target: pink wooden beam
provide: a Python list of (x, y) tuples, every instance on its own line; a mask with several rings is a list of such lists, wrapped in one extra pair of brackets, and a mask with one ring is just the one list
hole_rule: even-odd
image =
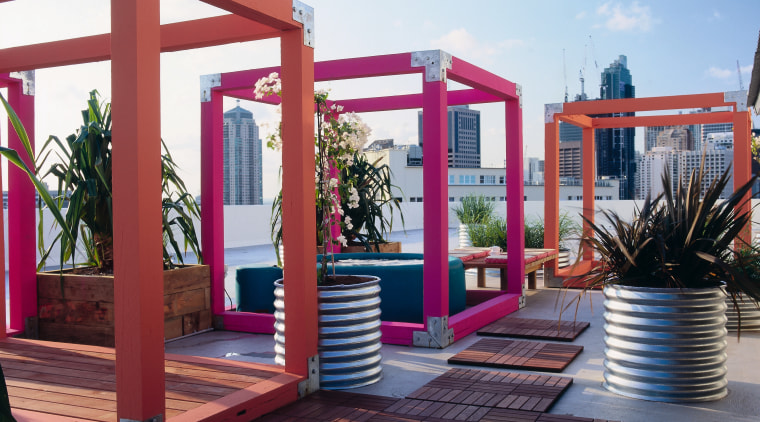
[(499, 97), (505, 99), (516, 99), (519, 95), (516, 91), (516, 84), (456, 57), (452, 57), (452, 67), (447, 73), (448, 77), (453, 80), (482, 91)]
[[(110, 33), (89, 36), (3, 49), (0, 49), (0, 73), (11, 71), (29, 70), (109, 60), (111, 56)], [(271, 38), (278, 35), (272, 28), (235, 15), (222, 16), (167, 24), (161, 27), (161, 52), (168, 52), (240, 42)]]
[[(37, 316), (36, 262), (36, 213), (32, 211), (35, 207), (35, 188), (24, 172), (15, 166), (8, 166), (8, 223), (9, 249), (9, 288), (11, 308), (10, 321), (11, 329), (24, 330), (27, 318)], [(24, 86), (24, 80), (12, 79), (7, 83), (8, 93), (8, 102), (22, 121), (34, 151), (35, 121), (35, 108), (33, 91), (28, 86)], [(25, 151), (23, 146), (13, 127), (8, 123), (8, 146), (18, 151)], [(21, 157), (29, 167), (33, 168), (32, 164), (22, 152)]]
[(224, 231), (219, 229), (224, 227), (223, 202), (223, 107), (222, 94), (215, 90), (205, 87), (210, 91), (208, 96), (201, 103), (201, 175), (201, 233), (202, 249), (205, 264), (210, 266), (211, 280), (211, 307), (214, 315), (224, 312)]
[(507, 280), (508, 286), (502, 286), (502, 290), (506, 290), (510, 293), (521, 294), (525, 276), (524, 231), (524, 206), (522, 120), (522, 108), (521, 99), (517, 100), (506, 100), (505, 106), (506, 144), (506, 189), (507, 211), (507, 249), (508, 257)]
[(158, 2), (151, 0), (111, 0), (112, 53), (112, 113), (114, 122), (113, 137), (119, 141), (113, 143), (113, 188), (115, 324), (117, 413), (119, 420), (163, 420), (165, 411), (164, 319), (161, 212), (160, 159), (160, 10)]
[(448, 151), (446, 87), (446, 81), (423, 82), (423, 154), (425, 158), (423, 165), (423, 209), (425, 226), (424, 237), (423, 289), (424, 293), (423, 314), (427, 328), (428, 319), (432, 317), (438, 318), (448, 315), (448, 280), (448, 176)]
[(456, 341), (474, 332), (488, 324), (496, 320), (519, 310), (521, 294), (508, 294), (496, 291), (497, 296), (493, 297), (485, 302), (469, 308), (451, 317), (449, 326), (454, 330)]

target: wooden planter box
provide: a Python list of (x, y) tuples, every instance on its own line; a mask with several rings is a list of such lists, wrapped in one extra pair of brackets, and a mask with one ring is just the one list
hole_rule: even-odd
[[(63, 297), (61, 286), (61, 275), (57, 272), (37, 273), (38, 309), (38, 339), (110, 347), (114, 347), (114, 295), (113, 276), (78, 275), (64, 272), (63, 279)], [(165, 339), (172, 339), (211, 327), (210, 286), (210, 268), (205, 265), (188, 265), (183, 267), (164, 271), (164, 325)]]

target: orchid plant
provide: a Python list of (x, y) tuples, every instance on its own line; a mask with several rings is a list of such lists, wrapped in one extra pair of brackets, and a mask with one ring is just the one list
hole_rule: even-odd
[[(371, 130), (354, 112), (343, 113), (343, 107), (329, 100), (327, 90), (315, 90), (314, 95), (316, 122), (315, 145), (315, 203), (317, 210), (317, 242), (325, 246), (319, 281), (324, 281), (326, 277), (328, 256), (332, 258), (332, 245), (347, 246), (347, 238), (338, 230), (333, 231), (333, 226), (353, 230), (351, 218), (346, 215), (341, 205), (341, 198), (347, 198), (348, 209), (358, 208), (360, 199), (355, 178), (343, 171), (353, 165), (357, 153), (366, 142)], [(255, 85), (254, 92), (256, 100), (268, 96), (281, 96), (282, 85), (278, 74), (274, 72), (267, 77), (259, 79)], [(282, 150), (281, 122), (274, 132), (266, 137), (268, 148), (276, 150)]]

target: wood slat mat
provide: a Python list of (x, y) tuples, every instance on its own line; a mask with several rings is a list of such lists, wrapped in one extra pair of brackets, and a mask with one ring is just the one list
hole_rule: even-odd
[(590, 323), (583, 321), (564, 321), (521, 318), (506, 316), (484, 327), (478, 331), (477, 335), (551, 340), (572, 342), (582, 331), (589, 327)]
[(522, 340), (492, 339), (482, 339), (448, 359), (448, 364), (456, 364), (482, 366), (511, 369), (537, 370), (551, 372), (562, 372), (576, 356), (583, 350), (583, 346)]
[(461, 421), (486, 422), (609, 422), (604, 420), (577, 417), (568, 415), (552, 415), (534, 411), (494, 407), (478, 404), (474, 401), (468, 404), (462, 403), (424, 400), (420, 399), (401, 399), (338, 391), (322, 390), (318, 392), (256, 420), (258, 422), (293, 422), (297, 421), (314, 422), (360, 422), (410, 422), (415, 421), (438, 422)]

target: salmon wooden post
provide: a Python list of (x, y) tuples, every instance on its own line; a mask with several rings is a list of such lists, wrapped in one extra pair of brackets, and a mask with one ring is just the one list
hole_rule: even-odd
[[(544, 186), (545, 190), (544, 211), (544, 248), (555, 249), (559, 248), (559, 151), (559, 123), (555, 118), (555, 114), (562, 112), (563, 103), (545, 104), (545, 169)], [(545, 265), (545, 283), (551, 283), (558, 268), (558, 260), (555, 259)]]
[[(741, 106), (737, 103), (733, 117), (734, 149), (734, 161), (733, 165), (734, 177), (734, 190), (751, 178), (751, 154), (747, 152), (751, 151), (751, 117), (750, 112), (746, 108), (746, 104), (741, 111)], [(752, 243), (751, 223), (748, 223), (739, 234), (739, 239), (743, 245), (748, 245)], [(751, 204), (750, 200), (751, 192), (746, 195), (746, 203), (737, 211), (742, 212), (751, 213)]]
[(425, 65), (423, 76), (423, 156), (426, 157), (423, 164), (423, 214), (424, 222), (423, 305), (423, 312), (425, 331), (415, 332), (413, 343), (419, 346), (443, 348), (452, 343), (454, 338), (453, 331), (448, 328), (449, 301), (448, 292), (448, 144), (446, 69), (451, 68), (451, 56), (440, 50), (416, 52), (412, 54), (412, 65)]
[(313, 265), (303, 265), (314, 261), (316, 246), (316, 210), (313, 205), (315, 188), (314, 171), (314, 75), (313, 48), (304, 44), (304, 28), (284, 32), (281, 37), (282, 85), (282, 136), (283, 186), (282, 215), (283, 243), (287, 260), (283, 270), (286, 317), (285, 335), (287, 342), (285, 357), (287, 371), (310, 378), (308, 390), (318, 387), (318, 377), (312, 377), (318, 365), (317, 350), (317, 301), (316, 272)]
[(124, 142), (114, 142), (113, 147), (114, 304), (115, 331), (117, 412), (119, 420), (142, 421), (165, 419), (164, 336), (163, 280), (161, 212), (160, 159), (160, 14), (159, 2), (151, 0), (111, 0), (112, 115), (114, 122), (113, 138)]
[(211, 309), (213, 314), (224, 312), (224, 232), (218, 228), (224, 226), (223, 205), (223, 167), (224, 163), (223, 148), (223, 95), (212, 88), (221, 84), (221, 75), (206, 75), (201, 78), (201, 138), (206, 141), (201, 142), (201, 207), (201, 236), (204, 264), (209, 265), (211, 270)]
[[(583, 215), (585, 219), (583, 222), (583, 231), (584, 235), (589, 236), (593, 235), (592, 229), (587, 221), (594, 222), (595, 206), (595, 169), (596, 165), (594, 129), (585, 126), (582, 130), (582, 147), (583, 161), (582, 176), (583, 184), (582, 188), (583, 196)], [(593, 260), (593, 249), (583, 247), (583, 259), (588, 260)]]
[[(510, 99), (505, 102), (506, 148), (506, 177), (507, 223), (507, 257), (508, 261), (507, 276), (507, 286), (502, 285), (500, 289), (522, 295), (522, 290), (525, 277), (524, 228), (524, 196), (522, 132), (522, 108), (521, 87), (517, 86), (518, 99)], [(520, 305), (524, 306), (524, 302)]]
[[(26, 174), (15, 166), (8, 165), (8, 233), (11, 247), (9, 247), (9, 286), (11, 302), (10, 311), (10, 330), (25, 330), (26, 319), (37, 316), (36, 278), (36, 213), (30, 210), (35, 210), (35, 189)], [(35, 118), (34, 111), (34, 71), (12, 73), (6, 85), (8, 89), (8, 102), (22, 121), (34, 151)], [(8, 146), (18, 151), (25, 151), (20, 139), (9, 123), (8, 128)], [(19, 154), (28, 166), (33, 167), (23, 152)]]

